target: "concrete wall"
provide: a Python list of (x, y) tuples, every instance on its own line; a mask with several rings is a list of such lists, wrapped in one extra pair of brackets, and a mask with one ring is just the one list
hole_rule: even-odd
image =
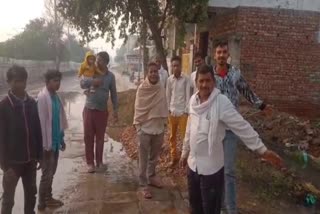
[(281, 8), (288, 9), (301, 10), (316, 11), (320, 11), (320, 1), (318, 0), (209, 0), (209, 6), (214, 7), (225, 7), (232, 8), (240, 6), (247, 7), (254, 7), (273, 8)]
[[(51, 61), (38, 61), (24, 60), (20, 60), (5, 58), (0, 57), (0, 87), (4, 85), (5, 85), (6, 79), (6, 73), (9, 68), (14, 64), (16, 64), (25, 67), (27, 71), (29, 76), (28, 80), (31, 81), (35, 81), (40, 79), (43, 78), (44, 73), (49, 69), (54, 69), (55, 67), (55, 62)], [(60, 71), (64, 73), (64, 72), (68, 72), (72, 71), (75, 72), (79, 69), (80, 63), (70, 62), (62, 62), (60, 66)]]

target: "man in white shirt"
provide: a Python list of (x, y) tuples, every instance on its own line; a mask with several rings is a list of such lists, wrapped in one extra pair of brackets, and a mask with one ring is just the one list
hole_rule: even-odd
[(282, 159), (278, 155), (272, 151), (268, 150), (252, 127), (238, 112), (226, 96), (221, 94), (220, 90), (215, 87), (215, 79), (214, 74), (208, 65), (203, 65), (197, 70), (196, 81), (199, 92), (192, 96), (190, 100), (190, 111), (180, 164), (181, 168), (188, 164), (188, 173), (187, 173), (189, 193), (189, 200), (192, 214), (220, 214), (221, 208), (222, 195), (224, 184), (224, 161), (223, 140), (226, 133), (226, 129), (232, 130), (245, 144), (250, 149), (261, 155), (265, 160), (278, 167), (283, 167)]
[(185, 135), (186, 126), (188, 117), (188, 110), (190, 95), (190, 79), (186, 75), (182, 74), (181, 65), (181, 58), (178, 56), (176, 56), (171, 59), (172, 72), (173, 74), (168, 78), (166, 91), (166, 95), (168, 104), (169, 114), (169, 123), (170, 137), (169, 141), (170, 145), (171, 161), (171, 165), (174, 166), (178, 161), (177, 153), (176, 148), (176, 142), (177, 132), (180, 128), (180, 135), (182, 139)]
[(200, 52), (196, 52), (198, 53), (195, 53), (194, 58), (194, 62), (196, 69), (196, 70), (191, 73), (191, 78), (190, 76), (191, 84), (191, 93), (194, 94), (197, 92), (196, 83), (195, 78), (196, 80), (196, 73), (198, 69), (200, 66), (205, 64), (205, 62), (204, 58)]
[(164, 69), (162, 65), (162, 61), (163, 62), (161, 58), (162, 57), (157, 56), (155, 60), (156, 65), (157, 64), (159, 72), (160, 82), (164, 88), (166, 88), (168, 76), (169, 76), (167, 70)]
[(168, 115), (168, 110), (166, 100), (165, 90), (159, 82), (158, 66), (154, 63), (149, 63), (147, 77), (139, 87), (136, 96), (135, 105), (134, 124), (138, 134), (139, 140), (139, 182), (143, 192), (144, 198), (148, 199), (153, 198), (147, 184), (160, 188), (162, 187), (161, 182), (157, 179), (155, 170), (157, 161), (163, 142), (165, 125)]

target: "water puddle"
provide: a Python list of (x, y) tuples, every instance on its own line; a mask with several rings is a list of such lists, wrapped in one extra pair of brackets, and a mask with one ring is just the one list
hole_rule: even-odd
[[(68, 119), (69, 124), (69, 128), (65, 133), (65, 140), (67, 147), (66, 152), (61, 152), (57, 172), (54, 178), (53, 189), (54, 197), (61, 199), (66, 202), (75, 200), (75, 195), (84, 196), (83, 200), (90, 200), (90, 195), (100, 191), (100, 193), (102, 188), (125, 191), (132, 189), (136, 189), (136, 174), (135, 172), (136, 166), (126, 155), (121, 144), (110, 139), (105, 145), (104, 152), (104, 160), (108, 165), (108, 169), (97, 173), (96, 175), (89, 176), (85, 171), (85, 154), (84, 149), (82, 113), (85, 101), (85, 97), (80, 89), (78, 81), (75, 77), (64, 79), (59, 93), (64, 104)], [(20, 180), (17, 187), (15, 197), (15, 204), (13, 210), (13, 214), (18, 214), (23, 213), (24, 199), (24, 195), (21, 180)], [(30, 87), (29, 95), (35, 97), (43, 86), (40, 83), (38, 88)], [(126, 90), (133, 86), (125, 83), (121, 80), (118, 89), (119, 91)], [(86, 187), (87, 193), (81, 189), (82, 194), (72, 194), (78, 191), (80, 187)], [(37, 171), (37, 184), (39, 187), (41, 172)], [(0, 183), (2, 183), (2, 170), (0, 173)], [(2, 92), (0, 97), (4, 97), (7, 92)], [(1, 184), (0, 189), (0, 195), (2, 195), (3, 190)]]

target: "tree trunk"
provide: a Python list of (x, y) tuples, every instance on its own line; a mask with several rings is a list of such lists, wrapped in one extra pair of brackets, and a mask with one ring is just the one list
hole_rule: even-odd
[(162, 41), (161, 33), (162, 29), (159, 29), (159, 25), (150, 12), (148, 5), (149, 5), (147, 0), (140, 0), (138, 1), (141, 11), (142, 15), (144, 19), (147, 23), (152, 34), (152, 37), (156, 47), (157, 51), (157, 53), (162, 60), (164, 68), (166, 69), (168, 68), (166, 60), (166, 55), (164, 47)]
[(54, 25), (56, 29), (55, 36), (55, 54), (56, 54), (55, 58), (55, 62), (56, 70), (59, 70), (60, 68), (60, 53), (59, 40), (59, 36), (60, 36), (58, 32), (59, 32), (58, 29), (58, 23), (57, 19), (58, 21), (57, 12), (57, 2), (58, 1), (54, 0)]
[(143, 52), (143, 57), (144, 73), (144, 77), (146, 77), (148, 69), (149, 53), (147, 46), (146, 48), (147, 42), (147, 23), (143, 20), (141, 33), (141, 37)]

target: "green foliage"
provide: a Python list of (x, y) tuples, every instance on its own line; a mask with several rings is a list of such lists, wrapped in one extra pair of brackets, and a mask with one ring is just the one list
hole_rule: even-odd
[(125, 0), (121, 1), (117, 0), (64, 0), (59, 3), (59, 12), (76, 27), (85, 41), (89, 41), (98, 37), (105, 37), (108, 42), (112, 42), (114, 45), (115, 37), (115, 29), (117, 26), (120, 31), (120, 38), (126, 39), (129, 34), (141, 33), (142, 21), (145, 20), (151, 33), (151, 37), (154, 41), (158, 51), (164, 56), (166, 54), (162, 43), (161, 32), (164, 27), (167, 20), (173, 18), (177, 19), (180, 23), (189, 22), (200, 22), (205, 20), (207, 16), (207, 6), (208, 0)]
[(293, 199), (299, 190), (299, 184), (295, 178), (279, 171), (270, 166), (259, 163), (258, 160), (253, 160), (257, 158), (255, 155), (248, 151), (243, 149), (241, 146), (237, 155), (238, 156), (237, 167), (237, 173), (241, 181), (250, 184), (252, 189), (259, 198), (265, 201), (284, 199), (288, 199), (289, 198)]
[[(10, 39), (4, 42), (0, 43), (0, 56), (3, 57), (30, 60), (55, 60), (55, 50), (53, 34), (54, 36), (57, 32), (61, 36), (63, 33), (61, 28), (57, 31), (54, 26), (53, 22), (47, 22), (43, 19), (35, 19), (30, 21), (30, 23), (25, 26), (25, 30), (21, 33)], [(63, 61), (69, 61), (69, 60), (78, 62), (82, 61), (85, 54), (86, 49), (82, 48), (79, 43), (74, 36), (70, 36), (65, 41), (60, 39), (59, 44), (59, 49), (60, 51), (59, 55)]]

